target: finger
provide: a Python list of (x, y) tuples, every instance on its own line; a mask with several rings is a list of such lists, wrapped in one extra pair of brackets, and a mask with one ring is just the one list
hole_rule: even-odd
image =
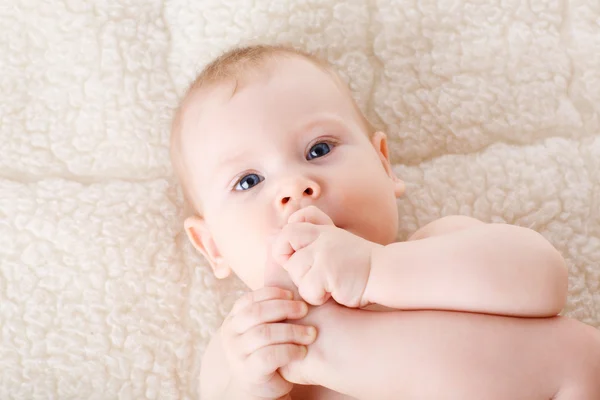
[(286, 270), (274, 260), (271, 254), (271, 250), (270, 245), (268, 245), (267, 254), (267, 259), (265, 268), (264, 285), (278, 287), (284, 289), (293, 293), (293, 297), (299, 301), (300, 297), (297, 292), (297, 288)]
[(307, 355), (307, 346), (291, 344), (278, 344), (276, 345), (266, 346), (249, 355), (246, 360), (247, 364), (246, 371), (252, 371), (260, 376), (267, 376), (275, 371), (279, 368), (295, 360), (301, 360)]
[(308, 311), (307, 305), (304, 301), (288, 300), (270, 300), (265, 302), (254, 303), (249, 307), (243, 310), (230, 321), (230, 329), (237, 334), (243, 334), (251, 328), (255, 326), (267, 323), (278, 322), (288, 319), (296, 319), (304, 317)]
[(288, 223), (293, 223), (306, 222), (318, 225), (334, 225), (333, 221), (327, 214), (317, 207), (313, 205), (300, 209), (290, 215), (288, 219)]
[(294, 223), (285, 225), (275, 239), (271, 250), (274, 260), (281, 265), (286, 262), (289, 257), (295, 252), (309, 245), (319, 237), (321, 231), (318, 225), (304, 222), (302, 223)]
[[(293, 299), (293, 293), (280, 287), (264, 287), (255, 291), (249, 292), (245, 294), (237, 300), (229, 314), (230, 316), (234, 316), (241, 310), (256, 302), (258, 302), (275, 299)], [(269, 285), (272, 286), (278, 286), (276, 285)]]
[(244, 355), (249, 355), (259, 349), (270, 345), (287, 343), (291, 344), (308, 345), (314, 342), (316, 338), (316, 328), (309, 326), (286, 323), (272, 323), (259, 325), (250, 329), (243, 335), (239, 337), (239, 343), (237, 349)]
[(295, 286), (299, 287), (299, 284), (307, 272), (312, 268), (314, 261), (314, 254), (310, 245), (293, 253), (289, 259), (283, 264), (283, 268), (289, 275)]
[(327, 282), (323, 280), (321, 276), (317, 275), (314, 270), (309, 270), (298, 283), (299, 293), (303, 300), (314, 306), (318, 306), (324, 304), (329, 299), (328, 292)]

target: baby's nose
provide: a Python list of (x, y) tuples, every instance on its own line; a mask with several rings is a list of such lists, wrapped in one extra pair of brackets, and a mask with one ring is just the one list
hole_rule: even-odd
[(301, 207), (305, 206), (307, 201), (311, 201), (315, 200), (320, 196), (321, 188), (315, 181), (305, 178), (297, 178), (288, 181), (282, 185), (276, 200), (279, 206), (285, 208), (291, 203), (299, 203), (298, 206)]

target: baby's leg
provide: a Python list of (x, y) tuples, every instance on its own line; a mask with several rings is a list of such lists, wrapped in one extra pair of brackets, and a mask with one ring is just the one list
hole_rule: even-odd
[[(570, 351), (566, 348), (564, 358), (570, 361), (569, 368), (565, 374), (565, 380), (552, 400), (600, 399), (600, 332), (593, 328), (583, 324), (578, 323), (577, 327), (566, 332), (567, 337), (572, 343), (575, 348), (572, 354), (565, 354)], [(576, 354), (580, 356), (573, 356)]]
[(329, 304), (312, 310), (305, 322), (318, 326), (319, 334), (304, 360), (292, 364), (283, 372), (286, 379), (296, 383), (320, 385), (360, 399), (395, 399), (399, 398), (440, 399), (463, 399), (467, 398), (548, 400), (553, 398), (561, 400), (600, 398), (600, 333), (588, 326), (567, 318), (525, 319), (486, 315), (437, 311), (399, 311), (380, 313), (349, 309)]

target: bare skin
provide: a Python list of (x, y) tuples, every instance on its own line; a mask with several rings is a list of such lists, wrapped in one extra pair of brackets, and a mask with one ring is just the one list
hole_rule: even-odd
[[(374, 305), (362, 310), (343, 307), (330, 300), (324, 305), (310, 308), (306, 317), (286, 322), (317, 327), (319, 333), (315, 341), (310, 343), (306, 357), (290, 363), (279, 370), (284, 379), (296, 384), (284, 400), (398, 399), (523, 399), (544, 400), (594, 399), (600, 397), (600, 335), (594, 328), (565, 317), (525, 318), (447, 311), (397, 311)], [(223, 343), (216, 334), (206, 354), (203, 382), (210, 383), (210, 393), (206, 392), (206, 398), (233, 399), (264, 399), (269, 397), (251, 397), (236, 387), (223, 356)], [(465, 221), (457, 220), (458, 225), (445, 223), (426, 226), (409, 239), (416, 240), (465, 228)], [(284, 270), (274, 269), (266, 272), (266, 282), (295, 292), (295, 298), (300, 299), (297, 291)]]
[[(595, 329), (572, 319), (562, 317), (544, 318), (517, 318), (477, 314), (436, 311), (411, 311), (375, 312), (348, 309), (329, 303), (310, 313), (305, 322), (319, 327), (319, 337), (309, 348), (309, 352), (304, 360), (292, 363), (284, 371), (284, 377), (293, 382), (319, 385), (357, 399), (524, 399), (589, 399), (600, 398), (600, 336)], [(334, 398), (329, 391), (314, 386), (307, 390), (296, 385), (292, 394), (293, 399), (322, 399)]]
[[(204, 211), (185, 220), (185, 231), (195, 248), (206, 257), (217, 279), (234, 273), (248, 286), (255, 297), (241, 299), (210, 344), (202, 363), (201, 398), (247, 400), (284, 399), (437, 399), (469, 398), (586, 399), (600, 398), (598, 386), (600, 352), (597, 331), (566, 318), (525, 319), (499, 316), (543, 317), (554, 315), (563, 307), (567, 276), (562, 259), (549, 244), (518, 228), (500, 232), (482, 225), (478, 230), (422, 242), (417, 245), (395, 243), (398, 226), (397, 198), (404, 193), (404, 183), (396, 176), (390, 162), (385, 133), (368, 131), (346, 89), (332, 75), (297, 57), (278, 59), (232, 96), (233, 81), (220, 83), (191, 95), (183, 113), (180, 153), (188, 174), (189, 189)], [(264, 282), (269, 240), (273, 234), (301, 234), (291, 229), (294, 214), (314, 207), (326, 215), (330, 227), (310, 226), (313, 243), (288, 255), (288, 269), (302, 252), (322, 263), (311, 262), (311, 276), (318, 278), (303, 287), (316, 301), (325, 288), (338, 303), (348, 293), (348, 305), (375, 303), (405, 311), (376, 313), (329, 303), (299, 313), (298, 304), (264, 286), (290, 288), (286, 282)], [(432, 233), (424, 229), (414, 238), (442, 235), (459, 228), (438, 223)], [(306, 339), (299, 324), (314, 325), (319, 331), (317, 338)], [(373, 244), (395, 251), (368, 256)], [(455, 311), (418, 311), (424, 308)], [(321, 287), (310, 286), (321, 279)]]
[[(331, 301), (324, 305), (311, 309), (308, 316), (297, 322), (318, 327), (319, 335), (304, 359), (290, 364), (282, 373), (285, 378), (297, 384), (290, 394), (293, 400), (313, 399), (318, 400), (343, 399), (477, 399), (503, 400), (592, 399), (600, 397), (600, 336), (596, 330), (586, 325), (565, 317), (541, 318), (519, 318), (438, 311), (409, 311), (377, 312), (344, 308)], [(215, 369), (220, 343), (217, 335), (210, 346), (207, 362)], [(227, 381), (226, 365), (221, 364), (219, 371), (212, 369), (222, 383)]]

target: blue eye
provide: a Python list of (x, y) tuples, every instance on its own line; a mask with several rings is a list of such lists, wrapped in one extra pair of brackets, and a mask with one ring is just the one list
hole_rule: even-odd
[(318, 158), (323, 156), (327, 154), (331, 151), (331, 148), (329, 144), (325, 142), (320, 142), (322, 143), (318, 143), (311, 147), (308, 154), (307, 159), (310, 160), (314, 158)]
[(258, 184), (264, 180), (264, 177), (262, 177), (256, 174), (252, 173), (244, 176), (238, 181), (235, 186), (235, 190), (240, 190), (244, 191), (250, 189)]

